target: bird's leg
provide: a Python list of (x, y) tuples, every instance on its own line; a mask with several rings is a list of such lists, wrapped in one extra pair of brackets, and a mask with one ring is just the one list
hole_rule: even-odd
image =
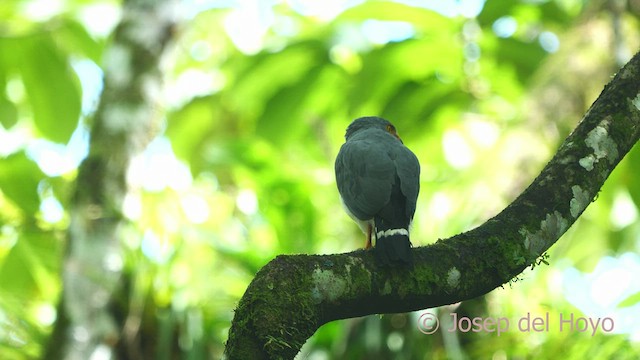
[(368, 224), (367, 229), (366, 240), (365, 249), (370, 249), (372, 246), (371, 238), (372, 234), (372, 225), (370, 224)]

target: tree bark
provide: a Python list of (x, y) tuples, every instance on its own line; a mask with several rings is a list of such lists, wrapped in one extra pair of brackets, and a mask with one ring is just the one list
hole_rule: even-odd
[(123, 6), (123, 17), (105, 54), (104, 89), (92, 124), (89, 155), (80, 166), (74, 195), (69, 205), (71, 221), (67, 234), (68, 241), (63, 267), (63, 291), (58, 306), (57, 320), (43, 358), (50, 359), (124, 358), (117, 351), (122, 348), (122, 314), (116, 314), (111, 307), (115, 301), (114, 296), (121, 286), (124, 257), (121, 247), (121, 229), (125, 222), (121, 212), (127, 189), (126, 174), (131, 158), (142, 150), (155, 135), (160, 117), (157, 110), (160, 101), (162, 77), (158, 64), (173, 33), (175, 10), (173, 0), (152, 1), (144, 0), (127, 0)]
[(537, 263), (543, 255), (576, 220), (593, 200), (610, 173), (640, 137), (640, 52), (628, 62), (605, 88), (576, 128), (563, 143), (555, 155), (528, 188), (504, 210), (477, 228), (431, 245), (412, 249), (416, 265), (412, 269), (379, 267), (370, 251), (360, 250), (344, 254), (278, 256), (258, 272), (240, 301), (234, 316), (225, 350), (225, 357), (229, 359), (292, 359), (304, 343), (320, 326), (330, 321), (373, 314), (405, 312), (445, 305), (473, 298), (486, 293), (508, 282), (529, 266)]

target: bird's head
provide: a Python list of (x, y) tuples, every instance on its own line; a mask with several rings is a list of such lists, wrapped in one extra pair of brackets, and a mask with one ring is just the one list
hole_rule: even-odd
[(361, 117), (355, 120), (348, 126), (346, 131), (345, 138), (347, 141), (354, 134), (362, 130), (369, 129), (379, 129), (385, 131), (389, 133), (395, 137), (401, 142), (402, 142), (396, 130), (395, 126), (388, 121), (382, 118), (381, 117), (370, 117)]

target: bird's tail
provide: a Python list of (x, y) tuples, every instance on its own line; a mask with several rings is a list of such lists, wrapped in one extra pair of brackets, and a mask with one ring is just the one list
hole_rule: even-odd
[(383, 226), (379, 226), (380, 222), (376, 221), (375, 233), (374, 235), (376, 240), (375, 247), (375, 253), (377, 258), (382, 264), (389, 265), (393, 265), (397, 264), (404, 265), (411, 265), (413, 261), (411, 249), (412, 245), (410, 241), (408, 227), (390, 228), (386, 228)]

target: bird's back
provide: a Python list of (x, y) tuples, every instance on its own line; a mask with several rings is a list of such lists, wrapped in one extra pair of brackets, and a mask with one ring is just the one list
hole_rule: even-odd
[(342, 147), (336, 159), (336, 180), (340, 194), (345, 205), (354, 217), (362, 221), (373, 221), (376, 253), (379, 259), (386, 263), (402, 262), (411, 263), (409, 229), (416, 207), (416, 202), (419, 190), (419, 164), (415, 155), (396, 138), (382, 130), (376, 128), (360, 130), (348, 139)]

